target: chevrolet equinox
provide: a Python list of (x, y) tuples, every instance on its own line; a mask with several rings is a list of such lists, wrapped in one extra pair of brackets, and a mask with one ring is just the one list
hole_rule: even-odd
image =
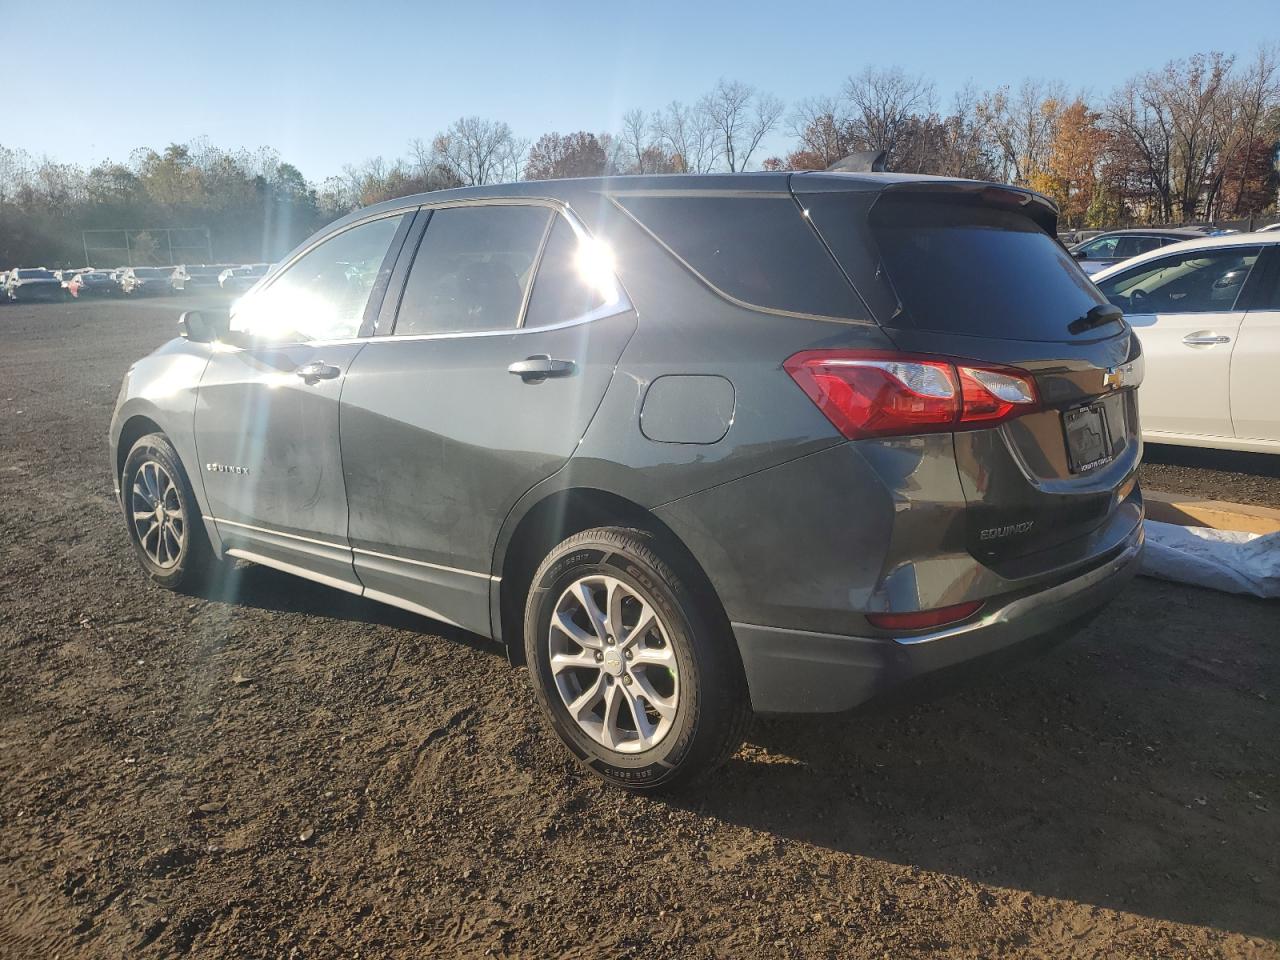
[(527, 671), (545, 719), (577, 758), (609, 782), (635, 790), (672, 787), (720, 763), (739, 746), (751, 713), (842, 712), (896, 688), (1068, 635), (1113, 597), (1132, 574), (1143, 543), (1136, 388), (1143, 374), (1137, 338), (1055, 238), (1056, 207), (1037, 193), (980, 182), (885, 174), (763, 173), (569, 180), (457, 189), (377, 203), (332, 224), (294, 250), (221, 318), (184, 313), (180, 336), (134, 364), (124, 380), (110, 430), (112, 466), (130, 537), (144, 571), (163, 587), (193, 589), (238, 557), (496, 638)]

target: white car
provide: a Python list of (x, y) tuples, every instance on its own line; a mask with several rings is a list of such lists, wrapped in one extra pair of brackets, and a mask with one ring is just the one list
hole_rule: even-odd
[(1280, 231), (1207, 237), (1174, 244), (1112, 266), (1091, 277), (1105, 296), (1122, 310), (1141, 341), (1145, 357), (1145, 378), (1138, 394), (1144, 440), (1151, 442), (1280, 454)]

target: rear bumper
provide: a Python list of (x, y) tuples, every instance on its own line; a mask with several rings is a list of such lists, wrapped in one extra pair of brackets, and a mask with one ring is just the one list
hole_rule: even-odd
[(1144, 540), (1141, 522), (1103, 564), (1058, 584), (1008, 598), (974, 621), (928, 634), (899, 638), (845, 636), (740, 623), (732, 623), (746, 672), (753, 708), (759, 713), (817, 713), (846, 711), (917, 679), (938, 678), (965, 665), (977, 668), (1022, 648), (1038, 648), (1068, 637), (1120, 591), (1136, 572)]

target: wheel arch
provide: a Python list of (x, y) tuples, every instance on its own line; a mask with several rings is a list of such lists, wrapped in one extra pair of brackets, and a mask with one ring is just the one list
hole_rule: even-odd
[(127, 418), (121, 426), (115, 445), (115, 470), (114, 477), (116, 485), (120, 484), (125, 462), (131, 449), (140, 438), (152, 433), (167, 434), (155, 419), (144, 413), (135, 413)]
[(576, 533), (597, 527), (616, 526), (637, 528), (652, 534), (664, 559), (685, 579), (706, 605), (705, 614), (713, 620), (716, 627), (731, 630), (728, 618), (708, 577), (684, 542), (660, 519), (648, 509), (618, 494), (591, 487), (569, 487), (550, 492), (517, 517), (509, 517), (499, 539), (499, 549), (495, 552), (494, 573), (501, 577), (491, 596), (491, 621), (494, 638), (503, 643), (512, 664), (524, 663), (523, 627), (524, 609), (531, 580), (539, 564), (556, 545)]
[(113, 426), (111, 437), (112, 448), (113, 486), (119, 495), (124, 466), (131, 449), (140, 438), (154, 432), (165, 436), (173, 446), (179, 462), (186, 474), (212, 548), (218, 556), (222, 556), (222, 542), (215, 523), (210, 519), (203, 479), (194, 445), (194, 440), (189, 431), (186, 437), (166, 428), (165, 422), (181, 415), (166, 416), (164, 410), (156, 407), (144, 398), (135, 398), (123, 405), (116, 421), (119, 425), (118, 430)]

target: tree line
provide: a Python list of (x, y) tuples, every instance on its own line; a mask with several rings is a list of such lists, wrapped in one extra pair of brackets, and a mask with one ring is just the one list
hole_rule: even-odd
[[(1056, 199), (1069, 228), (1222, 220), (1274, 213), (1280, 181), (1280, 50), (1273, 44), (1246, 60), (1218, 52), (1193, 55), (1138, 74), (1104, 95), (1070, 91), (1065, 83), (1031, 79), (985, 91), (966, 86), (942, 109), (934, 80), (896, 68), (868, 68), (849, 76), (838, 91), (790, 105), (744, 81), (724, 79), (695, 100), (627, 111), (616, 131), (548, 132), (533, 140), (520, 137), (506, 121), (464, 116), (429, 139), (413, 139), (402, 158), (372, 158), (314, 184), (272, 150), (222, 150), (203, 140), (134, 152), (126, 162), (104, 161), (87, 169), (0, 146), (0, 264), (70, 264), (82, 259), (81, 230), (197, 226), (210, 229), (215, 259), (237, 261), (273, 259), (332, 218), (379, 200), (457, 186), (578, 176), (824, 169), (854, 151), (885, 151), (888, 170), (987, 179), (1028, 186)], [(764, 155), (764, 146), (782, 135), (791, 143), (786, 153)]]

